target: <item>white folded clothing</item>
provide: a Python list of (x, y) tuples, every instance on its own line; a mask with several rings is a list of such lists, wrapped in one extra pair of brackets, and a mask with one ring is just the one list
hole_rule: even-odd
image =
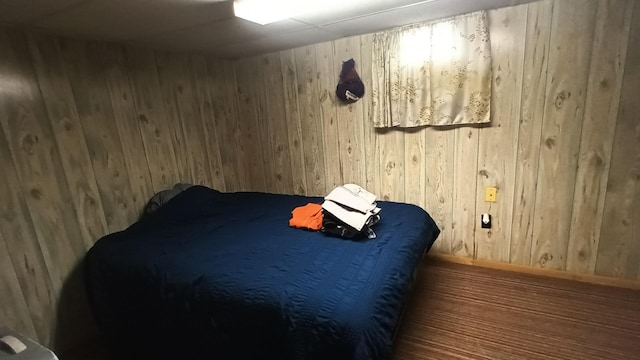
[[(338, 186), (329, 193), (325, 198), (325, 200), (329, 200), (336, 203), (354, 210), (356, 210), (362, 213), (372, 212), (376, 207), (376, 203), (368, 200), (372, 196), (367, 196), (363, 191), (362, 194), (367, 197), (367, 199), (358, 195), (350, 190), (345, 186)], [(375, 200), (375, 195), (371, 194), (374, 198)]]
[(322, 204), (322, 208), (341, 220), (358, 231), (362, 231), (363, 228), (367, 222), (370, 217), (375, 215), (374, 213), (369, 211), (365, 212), (355, 211), (350, 210), (330, 200), (327, 200)]
[(367, 201), (369, 203), (375, 203), (377, 197), (375, 194), (371, 193), (360, 186), (355, 184), (346, 184), (342, 186)]

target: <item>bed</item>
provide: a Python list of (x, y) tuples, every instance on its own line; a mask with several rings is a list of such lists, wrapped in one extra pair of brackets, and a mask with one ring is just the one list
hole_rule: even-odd
[(88, 297), (95, 320), (114, 357), (118, 359), (345, 359), (370, 360), (387, 358), (391, 351), (393, 336), (409, 291), (413, 273), (421, 258), (437, 238), (439, 231), (431, 217), (419, 207), (403, 203), (380, 202), (382, 220), (374, 228), (377, 235), (376, 239), (347, 240), (289, 227), (288, 222), (292, 209), (310, 202), (320, 203), (322, 198), (258, 193), (225, 193), (200, 186), (194, 186), (178, 195), (156, 211), (123, 231), (105, 236), (90, 249), (85, 260), (85, 275)]

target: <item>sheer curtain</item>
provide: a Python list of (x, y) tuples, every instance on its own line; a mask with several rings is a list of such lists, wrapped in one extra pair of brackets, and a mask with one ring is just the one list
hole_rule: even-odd
[(483, 11), (424, 24), (375, 33), (373, 47), (372, 111), (374, 127), (412, 127), (428, 125), (435, 126), (461, 124), (489, 123), (491, 88), (491, 68), (490, 45), (487, 14)]

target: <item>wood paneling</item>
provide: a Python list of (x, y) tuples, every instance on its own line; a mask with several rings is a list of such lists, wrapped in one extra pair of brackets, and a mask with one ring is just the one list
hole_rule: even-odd
[[(492, 108), (491, 126), (481, 128), (479, 136), (477, 190), (476, 195), (476, 214), (490, 213), (494, 220), (490, 231), (476, 231), (477, 259), (490, 259), (509, 262), (510, 255), (514, 193), (515, 163), (519, 131), (519, 121), (521, 102), (525, 43), (521, 40), (525, 38), (527, 22), (527, 6), (519, 6), (505, 9), (493, 10), (489, 12), (493, 79), (491, 108)], [(495, 203), (485, 202), (483, 188), (494, 187), (498, 189), (499, 195)]]
[(632, 279), (640, 279), (640, 220), (640, 161), (640, 106), (637, 95), (640, 88), (640, 49), (634, 45), (640, 43), (640, 6), (634, 2), (633, 18), (631, 22), (631, 31), (624, 72), (621, 95), (611, 158), (604, 209), (595, 270), (595, 274)]
[(0, 318), (3, 319), (3, 325), (11, 327), (21, 332), (30, 337), (37, 338), (37, 336), (22, 290), (12, 263), (9, 250), (1, 233), (0, 234), (0, 291), (4, 294), (2, 306), (0, 309)]
[(550, 44), (549, 38), (554, 1), (546, 0), (528, 4), (527, 29), (524, 41), (525, 47), (521, 112), (519, 118), (517, 156), (515, 163), (514, 196), (512, 218), (510, 262), (525, 265), (530, 265), (532, 243), (538, 168), (539, 162), (541, 129), (545, 102), (548, 56)]
[(451, 253), (459, 256), (476, 257), (476, 243), (475, 239), (476, 231), (476, 196), (477, 188), (479, 132), (478, 128), (472, 127), (462, 127), (460, 128), (452, 129), (454, 145), (453, 153), (445, 154), (454, 164), (453, 180), (452, 218)]
[[(633, 219), (637, 218), (636, 158), (630, 155), (636, 153), (637, 118), (632, 94), (640, 90), (634, 79), (638, 53), (629, 46), (634, 38), (631, 19), (633, 0), (573, 1), (547, 0), (489, 11), (493, 74), (492, 123), (486, 126), (374, 130), (370, 120), (370, 100), (368, 96), (353, 105), (342, 105), (334, 95), (342, 62), (352, 57), (369, 93), (377, 69), (371, 67), (371, 35), (356, 36), (280, 52), (281, 74), (263, 74), (264, 87), (283, 84), (286, 95), (267, 93), (267, 114), (260, 114), (259, 119), (278, 117), (282, 109), (274, 102), (283, 102), (287, 118), (290, 149), (298, 184), (306, 180), (307, 194), (323, 195), (337, 184), (355, 181), (377, 194), (380, 199), (409, 202), (425, 207), (443, 230), (434, 250), (441, 253), (589, 274), (596, 272), (618, 277), (636, 277), (640, 268), (637, 261), (627, 260), (640, 251), (640, 241)], [(485, 187), (498, 187), (497, 203), (484, 202)], [(480, 229), (479, 219), (483, 212), (493, 216), (493, 229)], [(282, 125), (269, 122), (268, 131), (272, 132)], [(285, 192), (302, 193), (297, 184)], [(263, 71), (279, 71), (274, 66)], [(244, 78), (239, 87), (250, 81)]]
[[(377, 194), (380, 199), (415, 203), (430, 212), (442, 231), (433, 251), (472, 258), (635, 280), (640, 276), (640, 122), (637, 95), (640, 91), (640, 52), (632, 45), (640, 42), (640, 8), (631, 0), (571, 1), (547, 0), (490, 12), (493, 64), (492, 122), (489, 126), (375, 130), (372, 125), (369, 94), (375, 72), (371, 61), (372, 35), (358, 36), (231, 62), (200, 55), (167, 53), (112, 44), (71, 40), (10, 30), (0, 30), (0, 159), (4, 175), (0, 181), (0, 303), (0, 323), (8, 324), (61, 351), (93, 334), (80, 312), (83, 291), (78, 284), (79, 264), (88, 247), (101, 235), (122, 229), (135, 220), (150, 196), (179, 182), (201, 183), (225, 191), (249, 190), (322, 196), (342, 182), (356, 182)], [(342, 62), (352, 57), (367, 89), (365, 97), (355, 104), (342, 105), (334, 95)], [(493, 214), (494, 229), (480, 229), (479, 219), (482, 212)], [(484, 187), (499, 187), (497, 203), (484, 202)]]
[[(56, 144), (61, 154), (60, 158), (68, 186), (68, 193), (76, 210), (77, 222), (82, 235), (82, 242), (88, 247), (94, 239), (104, 233), (107, 226), (87, 145), (71, 88), (65, 65), (62, 60), (58, 45), (58, 39), (42, 35), (31, 35), (29, 41), (30, 48), (40, 90), (48, 115)], [(79, 254), (84, 250), (79, 241), (74, 241), (75, 249)]]
[[(237, 111), (238, 105), (236, 95), (237, 90), (235, 77), (232, 66), (230, 63), (212, 59), (207, 59), (207, 80), (213, 107), (213, 123), (216, 127), (211, 127), (212, 131), (208, 131), (209, 143), (217, 138), (220, 155), (225, 188), (228, 191), (237, 191), (242, 189), (241, 177), (244, 172), (241, 162), (242, 156), (240, 147), (238, 142), (239, 138)], [(213, 129), (215, 129), (215, 133), (218, 137), (214, 137)]]
[(266, 125), (263, 119), (267, 111), (263, 111), (264, 100), (260, 90), (262, 85), (260, 67), (258, 58), (249, 58), (237, 61), (234, 65), (236, 76), (238, 100), (238, 116), (242, 121), (238, 121), (238, 127), (240, 143), (240, 152), (242, 168), (240, 181), (244, 190), (267, 191), (274, 187), (272, 179), (270, 176), (268, 186), (265, 175), (265, 170), (271, 167), (272, 159), (270, 154), (265, 154), (263, 150), (268, 147), (268, 138), (265, 133)]
[[(20, 187), (20, 183), (13, 165), (3, 131), (0, 126), (0, 163), (8, 165), (3, 167), (3, 175), (0, 183), (0, 238), (4, 234), (6, 250), (5, 257), (2, 261), (4, 267), (12, 264), (21, 287), (21, 291), (28, 306), (37, 335), (40, 340), (47, 343), (51, 340), (51, 331), (50, 327), (54, 322), (54, 310), (53, 306), (55, 302), (54, 293), (48, 269), (36, 235), (32, 220)], [(14, 311), (12, 305), (7, 305), (8, 311)], [(11, 270), (7, 270), (7, 276), (10, 276)]]
[(96, 52), (102, 61), (102, 70), (109, 92), (114, 118), (120, 141), (132, 192), (134, 209), (140, 209), (153, 193), (153, 187), (145, 150), (142, 140), (138, 118), (133, 99), (132, 90), (129, 83), (128, 70), (123, 48), (113, 44), (98, 43)]
[(302, 132), (298, 104), (298, 100), (296, 70), (295, 58), (292, 50), (281, 52), (280, 58), (283, 86), (285, 118), (287, 129), (287, 140), (289, 144), (290, 153), (293, 194), (299, 195), (303, 195), (307, 193), (307, 188), (304, 163), (304, 152), (302, 142)]
[(449, 129), (427, 128), (425, 131), (425, 187), (426, 207), (441, 231), (438, 240), (434, 245), (433, 251), (440, 253), (450, 254), (452, 250), (453, 222), (453, 194), (454, 162), (448, 158), (454, 151), (455, 140), (454, 135), (455, 133)]
[[(172, 186), (179, 180), (179, 174), (184, 174), (183, 164), (177, 161), (174, 146), (180, 147), (172, 136), (172, 131), (168, 120), (172, 113), (167, 111), (163, 101), (154, 52), (149, 50), (128, 48), (126, 52), (129, 69), (129, 77), (142, 140), (144, 147), (154, 191), (160, 191)], [(171, 124), (174, 124), (176, 119), (171, 118)]]
[(633, 4), (628, 1), (598, 1), (598, 12), (587, 93), (586, 107), (581, 135), (581, 139), (569, 241), (567, 264), (567, 270), (586, 273), (594, 272), (601, 228), (606, 190), (614, 135), (618, 117), (618, 108), (621, 92), (623, 72), (625, 65), (631, 17), (633, 13)]
[[(81, 261), (89, 247), (104, 234), (124, 229), (137, 219), (144, 205), (153, 193), (171, 187), (177, 182), (204, 184), (224, 191), (224, 166), (229, 167), (228, 179), (234, 182), (238, 169), (246, 168), (233, 157), (222, 157), (219, 148), (224, 148), (227, 156), (235, 153), (240, 136), (235, 135), (219, 144), (217, 130), (221, 123), (230, 123), (231, 134), (236, 134), (236, 80), (230, 64), (198, 56), (125, 48), (121, 45), (63, 39), (40, 34), (0, 29), (0, 140), (0, 164), (3, 170), (0, 186), (0, 321), (62, 353), (93, 336), (97, 333), (87, 312), (82, 284)], [(216, 79), (208, 75), (213, 71), (223, 75)]]
[(284, 90), (284, 74), (281, 67), (280, 54), (276, 53), (261, 57), (262, 66), (261, 69), (263, 76), (264, 84), (261, 88), (262, 96), (270, 100), (266, 102), (266, 115), (262, 119), (262, 126), (267, 129), (266, 133), (268, 140), (268, 148), (263, 147), (263, 151), (269, 152), (273, 161), (268, 169), (265, 169), (266, 176), (270, 178), (273, 185), (272, 191), (278, 193), (292, 193), (292, 189), (295, 190), (291, 168), (291, 152), (289, 146), (288, 123), (286, 114), (287, 110), (285, 98), (287, 95)]
[[(188, 153), (182, 151), (186, 146), (186, 140), (181, 126), (180, 113), (178, 108), (176, 95), (178, 86), (178, 77), (175, 59), (170, 53), (162, 52), (157, 52), (149, 57), (155, 60), (156, 67), (150, 68), (158, 71), (148, 71), (152, 82), (148, 84), (153, 87), (156, 75), (161, 94), (161, 98), (150, 98), (155, 108), (155, 112), (162, 115), (159, 119), (157, 129), (155, 133), (160, 140), (160, 145), (169, 148), (175, 155), (176, 166), (170, 169), (175, 170), (177, 178), (186, 179), (190, 178), (190, 158)], [(166, 134), (171, 140), (169, 143), (166, 138), (161, 139), (162, 134)], [(153, 97), (153, 90), (150, 90), (148, 95)], [(166, 121), (161, 119), (166, 116)], [(174, 146), (166, 146), (171, 143)]]
[(567, 255), (567, 241), (570, 229), (580, 138), (584, 113), (596, 14), (597, 2), (568, 1), (556, 1), (552, 18), (548, 70), (538, 175), (538, 185), (536, 196), (531, 265), (561, 270), (565, 268)]
[(337, 77), (334, 64), (335, 53), (333, 41), (315, 45), (317, 71), (315, 84), (318, 88), (317, 100), (320, 105), (319, 122), (322, 126), (323, 151), (325, 163), (324, 167), (326, 179), (324, 193), (337, 186), (343, 184), (343, 172), (341, 160), (340, 143), (340, 133), (338, 127), (336, 99), (333, 90), (336, 85), (336, 81)]
[[(364, 160), (364, 135), (363, 112), (363, 102), (359, 101), (352, 104), (344, 104), (334, 100), (337, 108), (336, 117), (336, 123), (338, 132), (339, 150), (339, 161), (343, 183), (351, 183), (364, 184), (365, 180), (366, 164)], [(342, 62), (354, 58), (357, 66), (362, 58), (360, 47), (360, 37), (355, 36), (341, 39), (334, 42), (334, 51), (335, 55), (328, 61), (334, 65), (332, 74), (327, 76), (330, 85), (326, 90), (330, 99), (337, 99), (335, 95), (337, 83), (342, 66)]]
[[(24, 196), (54, 289), (60, 291), (66, 274), (72, 269), (76, 256), (80, 256), (71, 242), (82, 242), (76, 219), (67, 210), (68, 199), (63, 196), (68, 190), (51, 129), (33, 70), (30, 65), (26, 39), (22, 34), (12, 34), (8, 36), (4, 33), (0, 39), (4, 53), (1, 72), (6, 80), (0, 100), (0, 120), (8, 147), (3, 147), (3, 168), (15, 166), (17, 174), (17, 179), (13, 187), (8, 176), (8, 190)], [(58, 241), (51, 241), (50, 234), (56, 234)]]
[(67, 71), (80, 121), (85, 135), (88, 152), (96, 178), (100, 179), (97, 184), (102, 206), (109, 232), (118, 231), (129, 225), (136, 217), (136, 211), (130, 204), (132, 197), (131, 186), (117, 127), (114, 116), (107, 86), (101, 71), (101, 65), (93, 46), (85, 42), (73, 41), (60, 41), (65, 64), (75, 64), (67, 67)]
[(307, 195), (322, 195), (326, 193), (325, 185), (328, 180), (325, 174), (325, 154), (323, 150), (323, 132), (319, 102), (317, 82), (316, 50), (315, 46), (295, 49), (296, 85), (298, 96), (298, 112), (302, 135), (300, 139), (302, 144), (304, 157), (304, 170), (307, 186)]
[[(363, 108), (363, 122), (364, 132), (363, 143), (365, 175), (364, 187), (378, 195), (380, 192), (380, 185), (378, 180), (380, 176), (379, 138), (374, 127), (370, 126), (371, 98), (369, 94), (372, 85), (372, 63), (369, 61), (364, 61), (358, 64), (358, 71), (365, 86), (365, 96), (360, 100)], [(360, 37), (360, 60), (372, 53), (373, 49), (373, 34), (367, 34)]]
[(200, 114), (205, 132), (204, 134), (205, 140), (202, 151), (206, 153), (209, 161), (209, 166), (211, 173), (211, 183), (215, 189), (225, 190), (224, 176), (221, 157), (219, 149), (219, 137), (214, 118), (215, 118), (211, 93), (208, 84), (206, 59), (202, 56), (194, 56), (192, 59), (195, 88)]

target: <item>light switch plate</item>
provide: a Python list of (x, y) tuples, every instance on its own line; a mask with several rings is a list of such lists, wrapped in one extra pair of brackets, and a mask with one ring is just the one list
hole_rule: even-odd
[(490, 214), (482, 214), (481, 217), (481, 228), (490, 229), (491, 229), (492, 225), (492, 218)]

